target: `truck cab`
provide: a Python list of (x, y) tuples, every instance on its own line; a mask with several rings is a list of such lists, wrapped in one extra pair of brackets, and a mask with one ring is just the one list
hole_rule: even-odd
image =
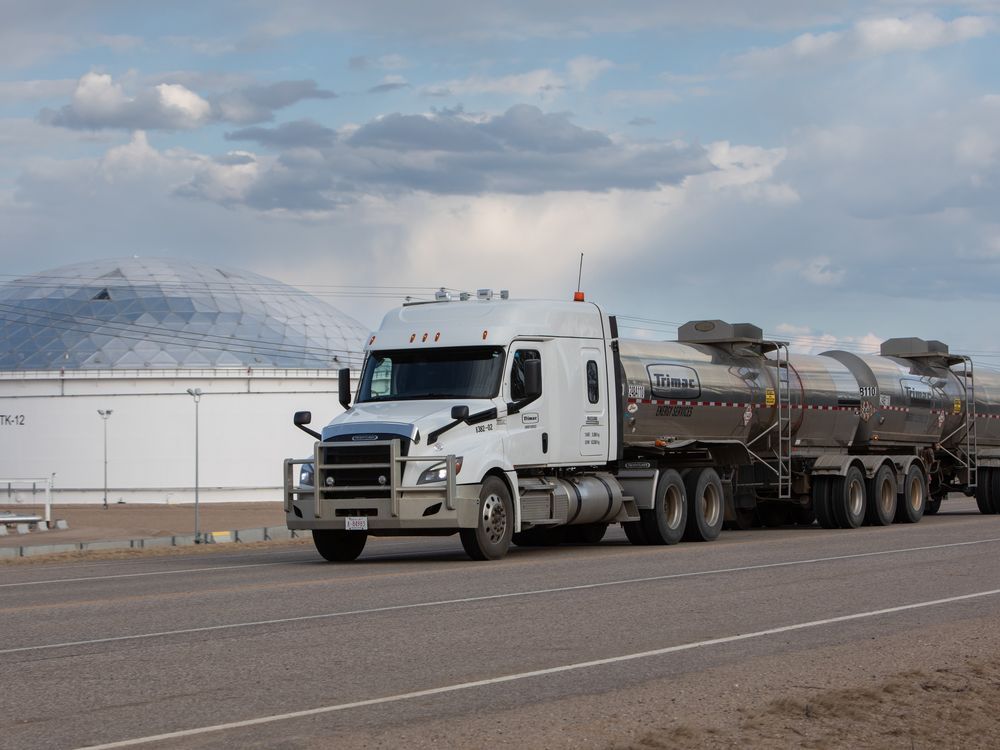
[[(505, 555), (514, 535), (537, 527), (558, 526), (576, 519), (618, 520), (623, 508), (618, 484), (594, 491), (592, 476), (565, 487), (555, 480), (558, 475), (599, 471), (619, 458), (617, 352), (614, 319), (589, 302), (516, 301), (481, 290), (473, 299), (454, 299), (442, 292), (434, 302), (408, 304), (389, 312), (368, 343), (356, 393), (344, 403), (345, 409), (316, 435), (311, 486), (293, 483), (300, 460), (286, 460), (285, 509), (290, 529), (311, 529), (319, 552), (332, 561), (355, 559), (369, 535), (441, 535), (459, 533), (467, 553), (475, 559), (494, 559)], [(607, 511), (596, 517), (592, 505)]]

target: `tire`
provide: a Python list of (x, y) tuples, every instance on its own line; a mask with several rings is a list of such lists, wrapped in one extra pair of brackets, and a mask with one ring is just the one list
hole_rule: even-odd
[(847, 529), (859, 527), (864, 521), (867, 507), (866, 486), (864, 475), (857, 466), (850, 466), (847, 471), (842, 481), (835, 483), (830, 496), (830, 508), (838, 527)]
[(943, 498), (939, 497), (935, 498), (930, 498), (927, 502), (925, 508), (925, 515), (936, 515), (940, 509)]
[(982, 514), (993, 514), (997, 513), (997, 494), (994, 490), (993, 485), (994, 476), (1000, 473), (990, 469), (981, 469), (978, 473), (975, 496), (978, 508)]
[(680, 541), (685, 536), (685, 530), (690, 518), (689, 501), (690, 496), (684, 481), (677, 471), (670, 469), (662, 473), (657, 484), (654, 508), (640, 511), (643, 535), (649, 544), (662, 545), (671, 545)]
[(895, 519), (897, 523), (918, 523), (923, 516), (928, 503), (928, 489), (926, 476), (919, 465), (913, 463), (908, 470), (904, 480), (903, 491), (898, 500)]
[(813, 478), (812, 487), (812, 509), (817, 520), (822, 528), (829, 529), (837, 528), (838, 526), (830, 508), (830, 496), (835, 484), (839, 483), (839, 478), (822, 476)]
[(606, 533), (608, 528), (608, 523), (593, 523), (587, 524), (565, 527), (565, 541), (570, 544), (591, 545), (596, 545), (602, 540)]
[(513, 506), (510, 493), (505, 482), (496, 476), (488, 476), (483, 483), (480, 493), (477, 528), (460, 528), (460, 537), (463, 548), (472, 560), (497, 560), (506, 556), (512, 540), (514, 519)]
[(321, 556), (329, 562), (349, 562), (357, 559), (363, 550), (367, 540), (367, 532), (324, 529), (313, 529), (312, 534), (314, 545)]
[(876, 473), (872, 480), (868, 481), (867, 492), (868, 501), (865, 520), (867, 524), (875, 526), (886, 526), (893, 523), (896, 513), (898, 494), (898, 490), (895, 472), (889, 465), (883, 465)]
[(554, 528), (545, 527), (537, 528), (533, 528), (526, 531), (517, 532), (512, 535), (512, 542), (518, 546), (523, 547), (548, 547), (557, 546), (567, 541), (566, 534), (566, 527), (561, 526)]
[(683, 538), (688, 541), (712, 541), (718, 537), (724, 520), (725, 500), (721, 481), (716, 471), (711, 468), (692, 470), (685, 479), (685, 488), (687, 492), (687, 519)]
[[(634, 545), (640, 546), (650, 544), (644, 533), (642, 520), (631, 522), (623, 522), (621, 525), (629, 542)], [(639, 511), (641, 515), (645, 511)]]

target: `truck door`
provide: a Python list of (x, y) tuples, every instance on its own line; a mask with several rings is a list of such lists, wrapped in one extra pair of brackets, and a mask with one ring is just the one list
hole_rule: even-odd
[(606, 460), (609, 443), (607, 397), (607, 385), (604, 381), (606, 375), (603, 371), (606, 358), (598, 348), (583, 348), (580, 353), (581, 357), (577, 389), (580, 415), (582, 420), (579, 430), (579, 455), (585, 458), (591, 457)]
[(507, 402), (515, 402), (524, 397), (524, 362), (530, 359), (542, 360), (542, 395), (515, 414), (508, 414), (507, 425), (509, 440), (510, 461), (514, 467), (545, 464), (551, 449), (549, 427), (547, 415), (548, 392), (553, 385), (546, 385), (546, 364), (542, 341), (514, 341), (510, 346), (508, 360), (508, 370), (505, 377), (504, 392)]

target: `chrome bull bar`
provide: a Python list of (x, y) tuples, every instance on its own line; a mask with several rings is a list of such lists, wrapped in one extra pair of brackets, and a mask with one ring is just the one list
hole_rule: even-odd
[[(322, 463), (321, 458), (324, 454), (324, 449), (334, 449), (345, 444), (338, 442), (315, 442), (313, 458), (284, 460), (284, 509), (286, 513), (292, 512), (292, 504), (300, 495), (313, 495), (315, 518), (321, 518), (321, 501), (338, 499), (338, 494), (366, 492), (389, 493), (391, 517), (398, 518), (402, 493), (416, 493), (441, 494), (442, 486), (437, 483), (426, 485), (402, 485), (403, 470), (406, 463), (445, 463), (446, 475), (444, 480), (445, 506), (448, 510), (454, 510), (457, 492), (456, 481), (456, 457), (453, 453), (445, 456), (402, 456), (398, 439), (364, 442), (366, 448), (387, 448), (387, 461), (367, 463)], [(324, 473), (333, 470), (374, 470), (385, 469), (387, 484), (340, 486), (321, 486), (318, 480)], [(313, 462), (315, 486), (298, 485), (295, 467)]]

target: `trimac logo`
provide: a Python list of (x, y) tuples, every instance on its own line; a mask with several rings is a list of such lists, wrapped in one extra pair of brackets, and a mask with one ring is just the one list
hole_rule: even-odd
[(374, 434), (361, 434), (357, 435), (354, 435), (351, 437), (352, 441), (373, 441), (378, 439), (378, 435)]
[(694, 369), (680, 364), (651, 364), (647, 366), (647, 372), (650, 379), (651, 392), (654, 397), (672, 399), (691, 399), (698, 398), (701, 393), (700, 383), (697, 374)]

